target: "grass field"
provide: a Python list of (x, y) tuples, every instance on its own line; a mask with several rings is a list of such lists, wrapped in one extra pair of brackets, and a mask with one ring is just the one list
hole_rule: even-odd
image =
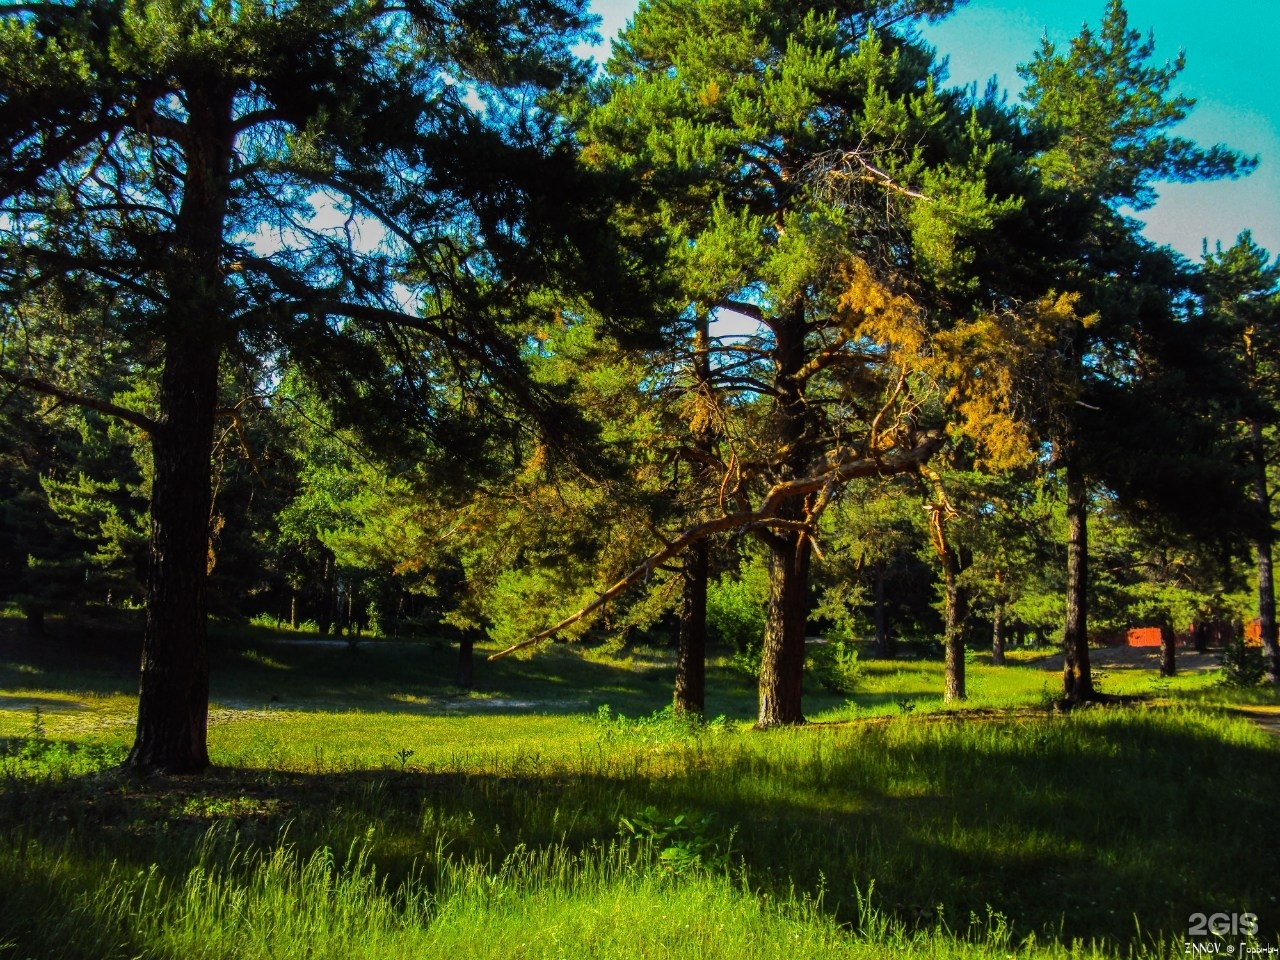
[(1279, 945), (1280, 739), (1236, 711), (1237, 702), (1265, 715), (1273, 695), (1230, 695), (1206, 672), (1159, 681), (1150, 669), (1104, 669), (1103, 688), (1151, 698), (1135, 706), (1055, 714), (1045, 709), (1058, 685), (1052, 665), (1025, 654), (1003, 669), (974, 657), (964, 709), (942, 709), (940, 663), (866, 662), (854, 695), (807, 694), (810, 727), (753, 733), (754, 683), (722, 660), (709, 671), (709, 715), (723, 718), (696, 728), (655, 713), (668, 702), (673, 669), (666, 651), (548, 647), (530, 659), (477, 664), (474, 691), (451, 688), (454, 653), (438, 643), (299, 644), (256, 630), (215, 637), (210, 745), (216, 769), (205, 777), (137, 779), (116, 770), (133, 735), (136, 639), (126, 624), (51, 625), (52, 638), (35, 644), (20, 637), (17, 622), (0, 620), (0, 957), (919, 957), (1184, 955), (1190, 915), (1253, 912), (1261, 928), (1255, 946)]

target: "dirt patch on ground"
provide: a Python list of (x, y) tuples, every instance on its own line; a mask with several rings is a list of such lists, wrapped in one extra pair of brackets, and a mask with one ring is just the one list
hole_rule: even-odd
[(1280, 738), (1280, 707), (1272, 707), (1260, 706), (1242, 708), (1238, 710), (1239, 714), (1247, 718), (1262, 729)]
[[(1159, 647), (1100, 647), (1090, 649), (1090, 667), (1109, 669), (1136, 669), (1159, 670), (1161, 663)], [(1221, 651), (1198, 652), (1180, 649), (1176, 652), (1176, 669), (1181, 672), (1205, 673), (1219, 668), (1221, 664)], [(1034, 662), (1043, 669), (1050, 671), (1062, 671), (1062, 656), (1055, 654)]]
[(0, 694), (0, 710), (17, 711), (31, 711), (37, 708), (46, 713), (57, 712), (73, 712), (90, 710), (89, 706), (81, 702), (53, 697), (29, 696), (13, 696)]

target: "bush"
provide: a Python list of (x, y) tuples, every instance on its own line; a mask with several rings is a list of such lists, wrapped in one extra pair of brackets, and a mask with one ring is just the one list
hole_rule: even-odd
[(1235, 637), (1227, 642), (1223, 651), (1221, 661), (1223, 671), (1222, 682), (1226, 685), (1236, 687), (1252, 687), (1261, 683), (1265, 670), (1261, 647), (1248, 646), (1242, 637)]
[(757, 658), (763, 643), (768, 597), (768, 575), (762, 560), (747, 561), (737, 574), (724, 574), (709, 585), (707, 601), (707, 626), (720, 642), (731, 645), (739, 657)]
[(861, 673), (857, 652), (852, 643), (845, 641), (809, 645), (806, 652), (806, 667), (812, 677), (826, 690), (835, 694), (850, 694), (854, 692)]

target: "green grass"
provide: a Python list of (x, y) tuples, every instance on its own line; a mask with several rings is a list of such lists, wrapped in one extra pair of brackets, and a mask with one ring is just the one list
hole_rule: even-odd
[(752, 733), (753, 683), (724, 662), (711, 669), (711, 711), (728, 719), (698, 728), (650, 715), (668, 700), (672, 667), (662, 650), (608, 654), (554, 647), (529, 660), (478, 664), (475, 692), (451, 688), (453, 653), (433, 643), (302, 646), (279, 643), (256, 631), (217, 641), (210, 745), (217, 768), (206, 777), (138, 779), (115, 770), (132, 736), (131, 637), (80, 633), (61, 623), (45, 644), (23, 642), (0, 626), (0, 957), (874, 957), (1180, 955), (1191, 912), (1254, 911), (1270, 944), (1280, 931), (1273, 853), (1280, 845), (1274, 799), (1280, 786), (1279, 740), (1232, 712), (1233, 694), (1215, 700), (1212, 679), (1188, 674), (1163, 685), (1147, 670), (1116, 671), (1108, 690), (1159, 695), (1151, 704), (1053, 715), (1038, 708), (1051, 697), (1057, 674), (1032, 660), (1001, 669), (970, 663), (971, 710), (941, 709), (939, 664), (867, 662), (854, 697), (809, 696), (805, 707), (818, 723), (802, 729)]

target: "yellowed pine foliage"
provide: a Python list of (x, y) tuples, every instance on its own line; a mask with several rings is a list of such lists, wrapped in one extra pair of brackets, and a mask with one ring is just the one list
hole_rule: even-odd
[(845, 288), (838, 302), (839, 322), (851, 340), (878, 344), (887, 362), (909, 373), (923, 375), (937, 385), (955, 432), (974, 441), (980, 452), (979, 464), (995, 471), (1029, 463), (1035, 456), (1038, 441), (1032, 416), (1033, 407), (1049, 402), (1069, 400), (1071, 381), (1065, 374), (1066, 348), (1077, 325), (1090, 326), (1097, 318), (1077, 314), (1078, 295), (1051, 292), (1021, 309), (986, 313), (933, 331), (923, 308), (905, 293), (892, 290), (864, 263), (856, 260), (845, 268), (842, 278)]
[(983, 452), (982, 463), (990, 469), (1004, 469), (1026, 464), (1034, 458), (1039, 439), (1031, 416), (1033, 408), (1069, 401), (1075, 381), (1067, 375), (1070, 342), (1076, 327), (1092, 325), (1097, 315), (1080, 316), (1077, 311), (1079, 294), (1050, 292), (1021, 309), (982, 314), (935, 335), (935, 354), (938, 377), (945, 386), (945, 403), (958, 414), (957, 430), (976, 441)]

